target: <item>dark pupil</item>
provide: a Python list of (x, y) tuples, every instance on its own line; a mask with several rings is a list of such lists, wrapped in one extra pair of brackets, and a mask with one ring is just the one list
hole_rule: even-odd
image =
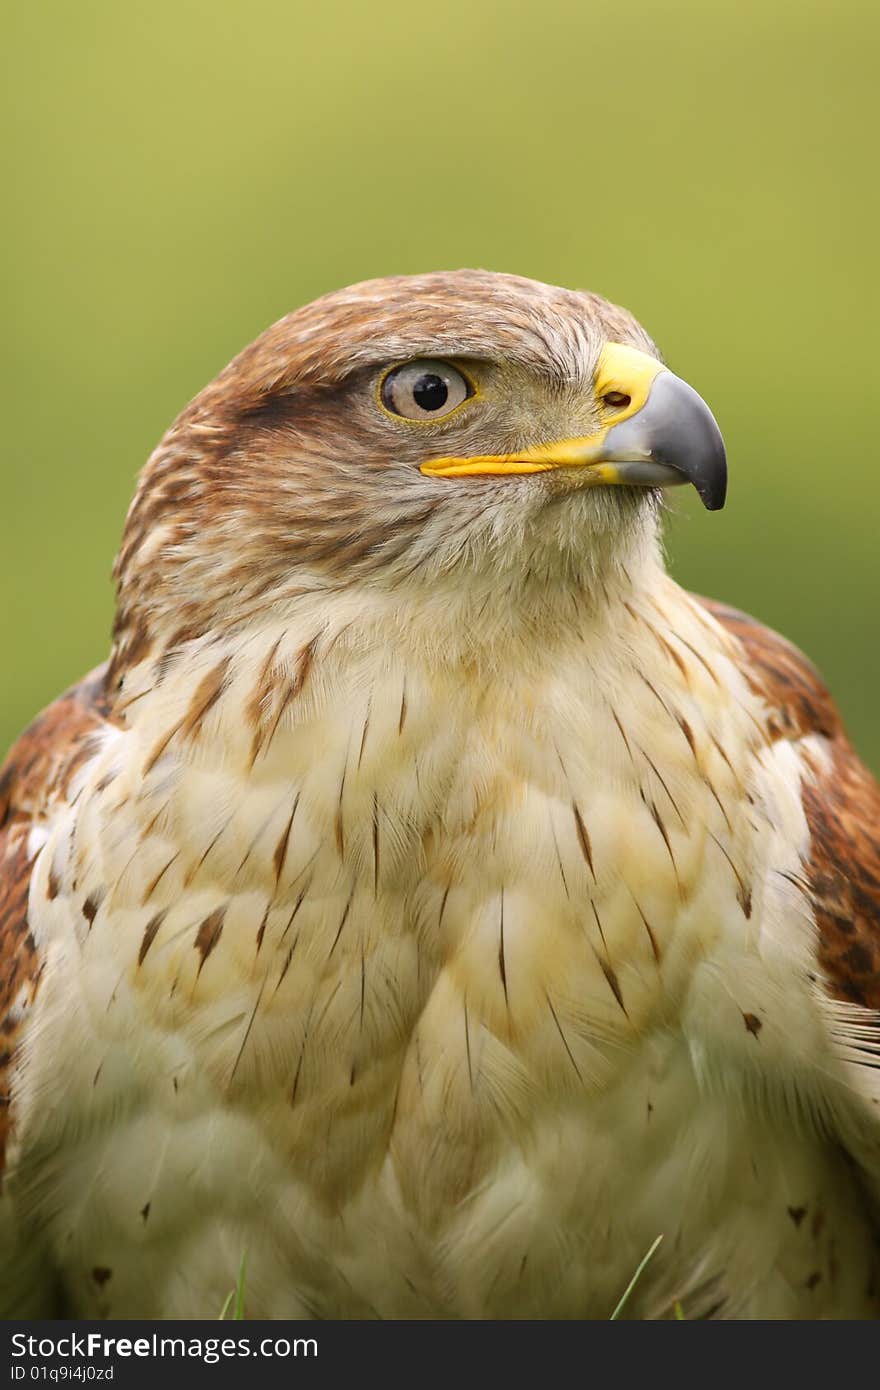
[(440, 376), (430, 373), (425, 373), (418, 377), (413, 386), (413, 399), (420, 408), (426, 411), (435, 411), (441, 408), (446, 402), (448, 398), (448, 387)]

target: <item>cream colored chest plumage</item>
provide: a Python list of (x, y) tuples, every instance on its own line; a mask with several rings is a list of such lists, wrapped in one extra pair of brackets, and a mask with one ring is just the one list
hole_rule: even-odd
[[(833, 1188), (837, 1162), (809, 1125), (793, 1125), (787, 1095), (816, 1092), (830, 1064), (819, 1036), (804, 1049), (809, 924), (789, 880), (805, 830), (785, 747), (766, 744), (756, 703), (725, 654), (725, 638), (670, 584), (662, 606), (634, 608), (613, 646), (575, 631), (533, 661), (526, 643), (492, 659), (438, 660), (430, 643), (355, 640), (343, 619), (317, 633), (287, 628), (200, 650), (131, 686), (127, 727), (108, 738), (42, 851), (32, 886), (32, 918), (48, 959), (27, 1056), (15, 1184), (81, 1312), (214, 1315), (246, 1252), (250, 1313), (267, 1316), (605, 1316), (654, 1237), (666, 1240), (633, 1308), (659, 1316), (681, 1298), (696, 1314), (724, 1299), (742, 1316), (741, 1287), (766, 1315), (845, 1308), (861, 1272), (809, 1284), (830, 1260), (826, 1233), (807, 1243), (790, 1210), (826, 1204), (829, 1230), (851, 1234), (858, 1215)], [(710, 626), (717, 660), (697, 658)]]

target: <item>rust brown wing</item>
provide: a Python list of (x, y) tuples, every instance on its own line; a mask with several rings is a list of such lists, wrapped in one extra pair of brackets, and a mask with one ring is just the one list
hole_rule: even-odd
[(790, 642), (737, 611), (701, 598), (703, 605), (741, 645), (744, 675), (767, 704), (769, 738), (795, 740), (817, 734), (824, 740), (826, 757), (814, 759), (803, 745), (799, 751), (808, 771), (802, 780), (801, 793), (810, 842), (795, 882), (810, 908), (816, 929), (816, 975), (825, 1025), (834, 1050), (844, 1068), (846, 1083), (834, 1106), (836, 1139), (854, 1162), (853, 1177), (866, 1199), (866, 1214), (880, 1246), (880, 787), (853, 750), (832, 700), (817, 670)]
[(784, 638), (741, 612), (702, 598), (698, 601), (740, 642), (744, 654), (743, 673), (769, 708), (768, 731), (770, 738), (796, 739), (814, 733), (827, 739), (830, 765), (810, 764), (809, 754), (805, 756), (812, 775), (804, 779), (802, 797), (810, 835), (810, 852), (803, 865), (801, 885), (812, 906), (818, 933), (818, 961), (831, 996), (880, 1012), (880, 786), (859, 759), (846, 736), (838, 712), (822, 678), (805, 656)]
[(33, 864), (39, 851), (31, 832), (45, 820), (57, 799), (63, 798), (76, 769), (90, 755), (93, 736), (104, 726), (109, 707), (104, 680), (105, 668), (100, 667), (48, 707), (20, 736), (0, 769), (0, 1174), (3, 1168), (9, 1121), (9, 1084), (17, 1043), (39, 984), (41, 962), (28, 922), (28, 892)]

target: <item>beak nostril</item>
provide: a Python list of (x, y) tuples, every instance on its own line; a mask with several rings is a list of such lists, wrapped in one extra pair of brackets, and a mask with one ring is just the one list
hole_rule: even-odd
[(603, 395), (602, 400), (605, 405), (616, 410), (625, 408), (629, 406), (631, 402), (631, 397), (623, 392), (611, 391)]

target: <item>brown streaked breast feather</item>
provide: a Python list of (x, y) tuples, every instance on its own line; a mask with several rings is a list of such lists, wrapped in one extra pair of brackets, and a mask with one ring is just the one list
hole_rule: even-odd
[(0, 1174), (2, 1170), (9, 1125), (9, 1085), (14, 1057), (39, 981), (41, 964), (28, 921), (28, 892), (35, 857), (28, 850), (29, 830), (45, 818), (52, 802), (65, 794), (74, 772), (91, 754), (91, 736), (104, 725), (109, 709), (102, 666), (48, 707), (20, 736), (0, 769)]
[(817, 670), (790, 642), (738, 611), (702, 598), (698, 600), (742, 646), (743, 674), (768, 707), (767, 733), (771, 739), (796, 740), (811, 733), (826, 738), (830, 767), (805, 757), (808, 769), (802, 783), (802, 800), (811, 838), (798, 883), (813, 908), (818, 934), (817, 959), (831, 996), (880, 1011), (880, 786), (858, 758), (847, 738), (834, 702)]

